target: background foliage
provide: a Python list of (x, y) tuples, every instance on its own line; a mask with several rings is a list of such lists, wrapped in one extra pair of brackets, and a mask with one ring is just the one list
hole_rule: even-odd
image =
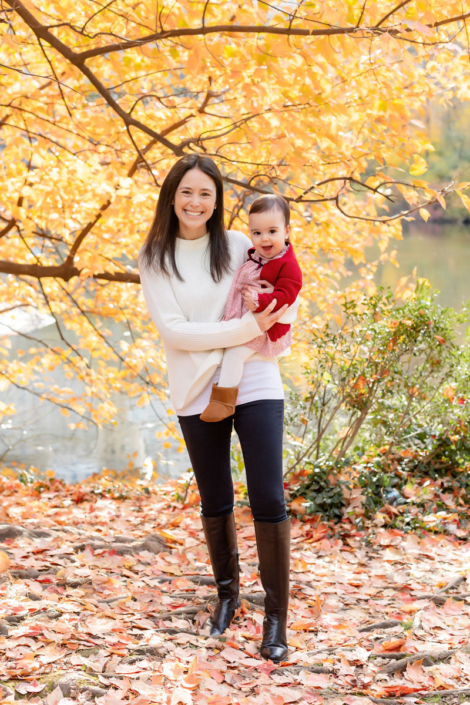
[[(2, 389), (11, 384), (60, 405), (65, 415), (74, 411), (73, 425), (111, 422), (115, 413), (112, 392), (135, 398), (137, 404), (148, 404), (150, 393), (166, 401), (165, 363), (158, 338), (148, 319), (139, 286), (135, 257), (150, 224), (162, 179), (175, 158), (196, 150), (213, 156), (222, 168), (227, 186), (226, 221), (229, 227), (244, 229), (249, 199), (266, 190), (280, 191), (292, 202), (295, 245), (305, 272), (304, 307), (301, 338), (307, 339), (317, 313), (330, 311), (339, 298), (339, 282), (351, 260), (358, 266), (360, 278), (349, 294), (371, 291), (375, 263), (366, 263), (366, 248), (377, 240), (384, 260), (389, 239), (401, 237), (400, 217), (428, 203), (444, 202), (445, 194), (459, 186), (465, 202), (466, 182), (431, 188), (423, 178), (427, 165), (423, 156), (433, 148), (420, 124), (426, 105), (434, 96), (455, 94), (462, 102), (468, 98), (468, 42), (465, 22), (470, 15), (458, 0), (406, 0), (402, 3), (324, 0), (279, 8), (267, 3), (141, 2), (133, 5), (117, 0), (105, 5), (91, 0), (64, 3), (2, 0), (1, 9), (0, 187), (0, 294), (3, 314), (26, 308), (53, 316), (61, 343), (49, 346), (38, 333), (25, 335), (24, 355), (9, 357), (7, 340), (1, 348), (0, 370)], [(52, 384), (51, 376), (59, 367), (81, 387)]]

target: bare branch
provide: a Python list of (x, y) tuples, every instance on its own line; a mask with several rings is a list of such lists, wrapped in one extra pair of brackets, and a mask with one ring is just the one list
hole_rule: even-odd
[(37, 392), (33, 390), (30, 386), (22, 385), (16, 382), (9, 376), (5, 370), (0, 370), (0, 375), (7, 379), (10, 384), (21, 390), (26, 391), (42, 400), (46, 401), (55, 405), (60, 408), (65, 409), (73, 413), (91, 423), (95, 426), (97, 426), (96, 422), (90, 417), (84, 415), (74, 409), (70, 406), (54, 400), (49, 398), (43, 394)]
[(1, 238), (7, 235), (15, 226), (17, 222), (16, 219), (12, 218), (2, 230), (0, 230), (0, 238)]
[[(16, 275), (17, 276), (30, 276), (36, 279), (51, 278), (61, 279), (67, 282), (81, 274), (82, 270), (74, 266), (69, 266), (65, 264), (57, 265), (25, 264), (21, 264), (4, 260), (0, 260), (0, 273)], [(100, 273), (90, 274), (89, 278), (109, 281), (112, 282), (135, 283), (136, 284), (140, 283), (140, 275), (130, 272), (102, 272)]]
[(411, 2), (411, 0), (405, 0), (402, 2), (385, 15), (375, 26), (374, 28), (377, 29), (390, 17), (394, 14), (400, 9)]
[[(412, 0), (405, 0), (405, 2), (395, 8), (388, 16), (383, 18), (378, 25), (371, 27), (356, 26), (352, 27), (327, 27), (319, 29), (311, 29), (296, 27), (279, 27), (267, 25), (223, 25), (203, 26), (192, 28), (181, 28), (154, 33), (138, 39), (125, 41), (93, 48), (74, 55), (83, 62), (90, 58), (113, 52), (120, 51), (167, 39), (191, 36), (204, 36), (210, 34), (271, 34), (285, 36), (301, 36), (305, 37), (326, 36), (344, 36), (353, 35), (357, 33), (382, 34), (393, 29), (389, 27), (384, 28), (380, 26), (390, 15)], [(468, 17), (470, 13), (450, 18), (428, 25), (430, 27), (435, 27), (459, 21)], [(7, 0), (11, 5), (13, 0)], [(409, 27), (405, 31), (412, 31)]]

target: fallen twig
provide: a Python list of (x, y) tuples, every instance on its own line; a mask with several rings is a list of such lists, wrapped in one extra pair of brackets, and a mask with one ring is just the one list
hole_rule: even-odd
[(203, 610), (203, 611), (207, 610), (207, 603), (199, 603), (201, 604), (171, 610), (158, 614), (154, 619), (159, 620), (166, 619), (173, 616), (197, 614), (199, 611)]
[(369, 658), (376, 657), (384, 658), (389, 659), (395, 659), (397, 660), (410, 657), (413, 654), (402, 652), (372, 652), (369, 654)]
[(460, 599), (464, 599), (470, 597), (470, 593), (455, 593), (449, 596), (438, 594), (420, 596), (417, 598), (421, 600), (424, 599), (428, 599), (436, 605), (440, 605), (444, 604), (447, 600), (451, 599), (456, 601)]
[(386, 620), (382, 621), (360, 627), (357, 631), (362, 633), (372, 631), (376, 629), (383, 628), (389, 628), (403, 624), (400, 620)]
[(216, 639), (226, 640), (228, 637), (218, 636), (212, 636), (209, 634), (202, 634), (191, 630), (185, 629), (172, 628), (168, 627), (169, 628), (158, 628), (154, 630), (157, 633), (166, 633), (172, 635), (183, 633), (202, 638), (207, 639), (211, 638)]
[(331, 674), (333, 673), (332, 669), (320, 666), (293, 665), (295, 666), (290, 666), (282, 667), (278, 668), (271, 673), (282, 675), (285, 673), (290, 674), (297, 674), (301, 672), (301, 671), (305, 671), (316, 674)]
[(185, 578), (183, 579), (196, 583), (200, 585), (208, 585), (215, 586), (215, 581), (213, 577), (208, 575), (186, 575), (182, 576), (158, 576), (157, 581), (160, 582), (172, 582), (173, 580)]
[(457, 689), (439, 690), (435, 690), (427, 692), (422, 694), (420, 692), (420, 698), (432, 696), (434, 697), (444, 695), (459, 694), (463, 694), (470, 693), (470, 688), (465, 688), (463, 689)]
[(446, 592), (461, 584), (462, 582), (466, 581), (466, 577), (464, 576), (456, 576), (450, 580), (449, 583), (439, 590), (438, 589), (437, 594)]
[(413, 655), (385, 665), (377, 672), (383, 674), (391, 674), (404, 671), (408, 665), (415, 661), (423, 659), (423, 665), (427, 666), (445, 660), (459, 649), (453, 649), (446, 651), (422, 652)]

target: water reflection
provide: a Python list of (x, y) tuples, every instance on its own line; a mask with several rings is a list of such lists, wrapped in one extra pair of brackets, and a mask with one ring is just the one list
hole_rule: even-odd
[[(5, 418), (0, 427), (0, 465), (12, 467), (12, 463), (28, 467), (32, 465), (41, 470), (53, 470), (57, 476), (74, 483), (93, 473), (100, 472), (105, 468), (121, 471), (131, 467), (142, 468), (149, 473), (153, 468), (162, 478), (179, 476), (191, 466), (187, 455), (176, 452), (176, 448), (165, 448), (162, 440), (156, 437), (156, 433), (165, 429), (164, 419), (168, 418), (163, 404), (157, 399), (152, 399), (152, 406), (138, 407), (135, 400), (124, 395), (114, 395), (112, 400), (119, 410), (115, 425), (99, 428), (92, 426), (88, 429), (70, 429), (69, 423), (78, 419), (64, 416), (56, 406), (11, 385), (2, 395), (2, 401), (15, 406), (17, 414)], [(36, 335), (53, 347), (61, 344), (55, 325), (50, 324), (49, 317), (41, 318), (33, 311), (17, 311), (15, 318), (4, 316), (0, 322), (3, 326), (0, 335), (9, 334), (12, 356), (26, 345), (22, 335), (12, 335), (12, 329), (27, 334), (34, 330)], [(70, 388), (79, 395), (82, 391), (81, 384), (76, 380), (67, 379), (60, 370), (54, 370), (46, 383)]]

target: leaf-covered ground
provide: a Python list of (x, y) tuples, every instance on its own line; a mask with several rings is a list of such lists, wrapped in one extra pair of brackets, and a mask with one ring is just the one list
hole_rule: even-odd
[(411, 704), (439, 694), (448, 701), (460, 702), (470, 690), (470, 591), (466, 584), (470, 549), (468, 539), (445, 534), (412, 534), (380, 527), (367, 533), (355, 531), (350, 523), (330, 527), (315, 520), (293, 520), (289, 660), (279, 666), (259, 659), (258, 650), (261, 638), (263, 593), (259, 579), (253, 524), (247, 507), (236, 508), (241, 564), (243, 601), (237, 620), (223, 638), (209, 638), (206, 623), (215, 593), (198, 514), (198, 496), (191, 490), (182, 502), (182, 483), (166, 485), (123, 484), (110, 477), (70, 486), (54, 479), (25, 485), (9, 477), (0, 479), (1, 500), (0, 515), (0, 594), (0, 675), (5, 703), (16, 698), (49, 705), (95, 702), (99, 705), (196, 704), (201, 705), (312, 703), (392, 703), (404, 697)]

